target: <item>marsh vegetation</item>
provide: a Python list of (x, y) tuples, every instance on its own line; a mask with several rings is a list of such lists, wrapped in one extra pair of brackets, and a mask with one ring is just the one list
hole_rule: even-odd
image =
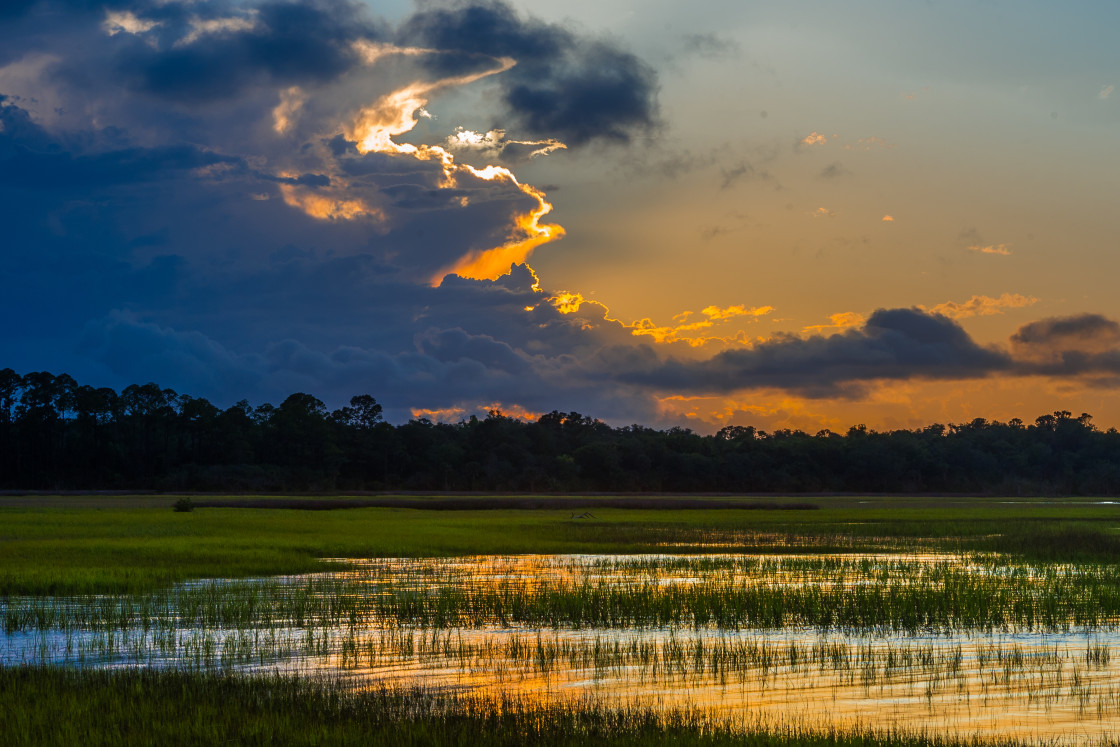
[(655, 711), (641, 707), (611, 707), (592, 702), (541, 703), (532, 697), (480, 697), (419, 688), (357, 690), (343, 683), (279, 675), (250, 676), (147, 670), (71, 670), (51, 668), (0, 669), (0, 739), (4, 744), (53, 745), (116, 745), (124, 742), (168, 745), (235, 744), (432, 745), (486, 744), (491, 745), (703, 745), (836, 747), (1016, 747), (1023, 743), (1012, 739), (955, 739), (941, 735), (908, 733), (865, 725), (836, 729), (813, 729), (788, 725), (777, 729), (745, 718), (718, 721), (698, 709)]
[(643, 717), (682, 725), (698, 718), (724, 729), (856, 734), (871, 727), (913, 737), (921, 732), (993, 739), (1107, 740), (1120, 720), (1120, 569), (1113, 565), (1030, 562), (997, 554), (924, 552), (918, 554), (648, 555), (484, 556), (441, 558), (338, 559), (333, 572), (256, 579), (196, 581), (145, 594), (66, 597), (8, 596), (0, 606), (4, 633), (0, 656), (8, 667), (130, 668), (213, 677), (228, 674), (292, 677), (340, 692), (425, 692), (456, 703), (447, 713), (475, 713), (483, 700), (559, 714), (585, 708), (594, 713), (646, 713)]

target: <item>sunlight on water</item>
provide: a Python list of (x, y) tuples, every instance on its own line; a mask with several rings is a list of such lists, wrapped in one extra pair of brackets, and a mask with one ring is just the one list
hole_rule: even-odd
[[(995, 557), (922, 553), (907, 555), (528, 556), (346, 561), (338, 572), (285, 578), (193, 583), (143, 598), (9, 599), (1, 602), (0, 662), (112, 667), (139, 666), (281, 672), (344, 678), (356, 688), (420, 685), (479, 695), (513, 695), (540, 701), (579, 700), (654, 708), (697, 707), (718, 718), (823, 726), (865, 725), (993, 737), (1090, 742), (1113, 735), (1120, 721), (1120, 627), (1106, 602), (1118, 587), (1115, 568), (1019, 564)], [(994, 599), (1010, 608), (996, 615), (981, 608)], [(823, 609), (839, 600), (854, 608), (846, 612)]]

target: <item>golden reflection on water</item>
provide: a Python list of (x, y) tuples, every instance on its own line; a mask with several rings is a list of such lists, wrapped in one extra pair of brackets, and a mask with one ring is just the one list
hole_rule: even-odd
[[(847, 553), (836, 555), (782, 553), (742, 555), (715, 554), (697, 555), (553, 555), (469, 556), (448, 558), (359, 560), (339, 558), (325, 560), (350, 566), (352, 570), (336, 572), (334, 576), (356, 582), (375, 584), (387, 581), (399, 589), (433, 590), (450, 588), (483, 590), (497, 588), (541, 589), (580, 584), (602, 584), (617, 587), (638, 587), (646, 584), (673, 585), (733, 583), (740, 586), (782, 587), (812, 584), (822, 589), (872, 585), (886, 581), (896, 584), (921, 583), (946, 571), (983, 576), (1005, 574), (1009, 567), (996, 555), (934, 552), (897, 553)], [(1012, 569), (1022, 577), (1036, 577), (1037, 569), (1021, 565)], [(1049, 564), (1051, 572), (1069, 572), (1073, 565)]]
[[(1113, 738), (1120, 729), (1120, 627), (1114, 619), (1094, 628), (1061, 632), (946, 630), (915, 635), (879, 630), (844, 631), (789, 628), (731, 630), (699, 625), (598, 628), (537, 628), (495, 621), (475, 627), (445, 627), (360, 615), (327, 623), (315, 620), (207, 628), (185, 627), (60, 636), (3, 635), (0, 662), (44, 660), (73, 663), (71, 649), (89, 653), (91, 665), (138, 665), (276, 671), (344, 678), (358, 688), (422, 686), (483, 698), (513, 697), (523, 703), (585, 702), (666, 710), (697, 709), (720, 721), (830, 729), (854, 726), (921, 731), (955, 736), (1088, 743)], [(495, 556), (437, 559), (340, 560), (346, 567), (328, 574), (274, 580), (267, 593), (314, 588), (318, 594), (366, 598), (399, 593), (435, 596), (449, 588), (467, 593), (496, 588), (543, 590), (584, 584), (643, 589), (674, 585), (765, 585), (785, 588), (801, 585), (845, 589), (874, 584), (937, 584), (948, 572), (974, 574), (999, 584), (1006, 576), (1033, 586), (1036, 580), (1094, 571), (1061, 565), (1027, 566), (992, 555), (908, 554), (781, 555)], [(221, 586), (205, 590), (220, 596)]]
[[(516, 697), (523, 702), (590, 701), (610, 705), (671, 709), (696, 708), (715, 718), (750, 723), (789, 723), (822, 728), (868, 726), (968, 736), (1087, 742), (1110, 738), (1120, 726), (1120, 637), (1113, 631), (1084, 634), (988, 634), (969, 632), (952, 636), (846, 635), (794, 630), (732, 632), (700, 629), (544, 630), (497, 627), (435, 631), (399, 629), (365, 631), (343, 652), (320, 663), (329, 670), (344, 670), (361, 686), (433, 686), (485, 697)], [(789, 554), (769, 556), (526, 556), (370, 561), (347, 573), (356, 579), (392, 575), (394, 585), (421, 589), (450, 584), (468, 588), (515, 584), (527, 588), (591, 582), (619, 585), (709, 583), (720, 580), (781, 586), (821, 581), (818, 566), (829, 557)], [(1033, 579), (1035, 568), (1006, 569), (995, 557), (921, 553), (840, 555), (828, 584), (844, 587), (875, 583), (904, 571), (918, 578), (947, 566), (983, 575), (1014, 573)], [(1051, 566), (1051, 573), (1070, 569), (1065, 566)]]
[[(827, 727), (863, 725), (992, 737), (1034, 739), (1104, 738), (1113, 733), (1120, 721), (1120, 670), (1100, 642), (1076, 636), (975, 637), (966, 639), (858, 638), (792, 632), (767, 635), (688, 631), (526, 631), (491, 629), (443, 631), (425, 636), (402, 630), (373, 632), (357, 644), (357, 655), (328, 657), (319, 664), (328, 670), (345, 670), (361, 686), (436, 686), (474, 695), (517, 698), (529, 702), (588, 700), (604, 704), (672, 709), (697, 708), (717, 719)], [(362, 650), (376, 652), (366, 659)]]

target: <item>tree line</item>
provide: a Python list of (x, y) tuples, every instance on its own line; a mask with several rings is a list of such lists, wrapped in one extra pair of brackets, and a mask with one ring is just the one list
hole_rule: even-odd
[(530, 423), (495, 412), (449, 425), (419, 418), (397, 426), (384, 422), (381, 405), (368, 393), (351, 398), (349, 406), (331, 411), (312, 394), (294, 393), (277, 406), (241, 401), (225, 409), (152, 383), (128, 386), (121, 391), (78, 384), (71, 376), (0, 370), (0, 490), (140, 489), (221, 491), (398, 490), (561, 492), (569, 491), (782, 493), (819, 492), (1120, 495), (1120, 432), (1095, 428), (1090, 415), (1060, 411), (1037, 417), (1033, 423), (982, 420), (881, 433), (857, 424), (844, 433), (728, 426), (709, 436), (678, 427), (660, 430), (638, 425), (614, 427), (581, 413), (553, 411)]

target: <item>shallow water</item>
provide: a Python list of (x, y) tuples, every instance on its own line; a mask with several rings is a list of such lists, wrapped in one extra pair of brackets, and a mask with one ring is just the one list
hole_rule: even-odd
[[(935, 583), (948, 567), (998, 581), (1012, 577), (1021, 585), (1080, 572), (1069, 566), (1030, 567), (1004, 564), (996, 558), (920, 554), (905, 556), (534, 556), (348, 561), (346, 570), (313, 576), (190, 584), (154, 601), (104, 598), (51, 601), (61, 612), (53, 618), (32, 600), (0, 601), (10, 631), (0, 636), (0, 663), (46, 663), (106, 667), (141, 666), (281, 672), (344, 678), (358, 688), (400, 684), (540, 699), (585, 699), (658, 708), (698, 707), (720, 717), (820, 726), (859, 724), (957, 734), (1090, 744), (1120, 732), (1120, 630), (1114, 621), (1054, 631), (946, 629), (911, 634), (881, 629), (820, 630), (801, 627), (722, 629), (714, 625), (531, 626), (495, 620), (474, 626), (408, 624), (372, 615), (368, 599), (411, 594), (430, 599), (449, 592), (469, 596), (496, 587), (545, 593), (555, 587), (658, 589), (729, 583), (787, 588), (812, 583), (828, 588), (855, 589), (904, 575), (903, 583)], [(285, 617), (270, 617), (266, 610), (283, 598)], [(307, 614), (290, 600), (307, 596)], [(225, 617), (194, 609), (226, 608)], [(24, 604), (27, 615), (7, 614)], [(196, 624), (208, 614), (213, 624)]]

